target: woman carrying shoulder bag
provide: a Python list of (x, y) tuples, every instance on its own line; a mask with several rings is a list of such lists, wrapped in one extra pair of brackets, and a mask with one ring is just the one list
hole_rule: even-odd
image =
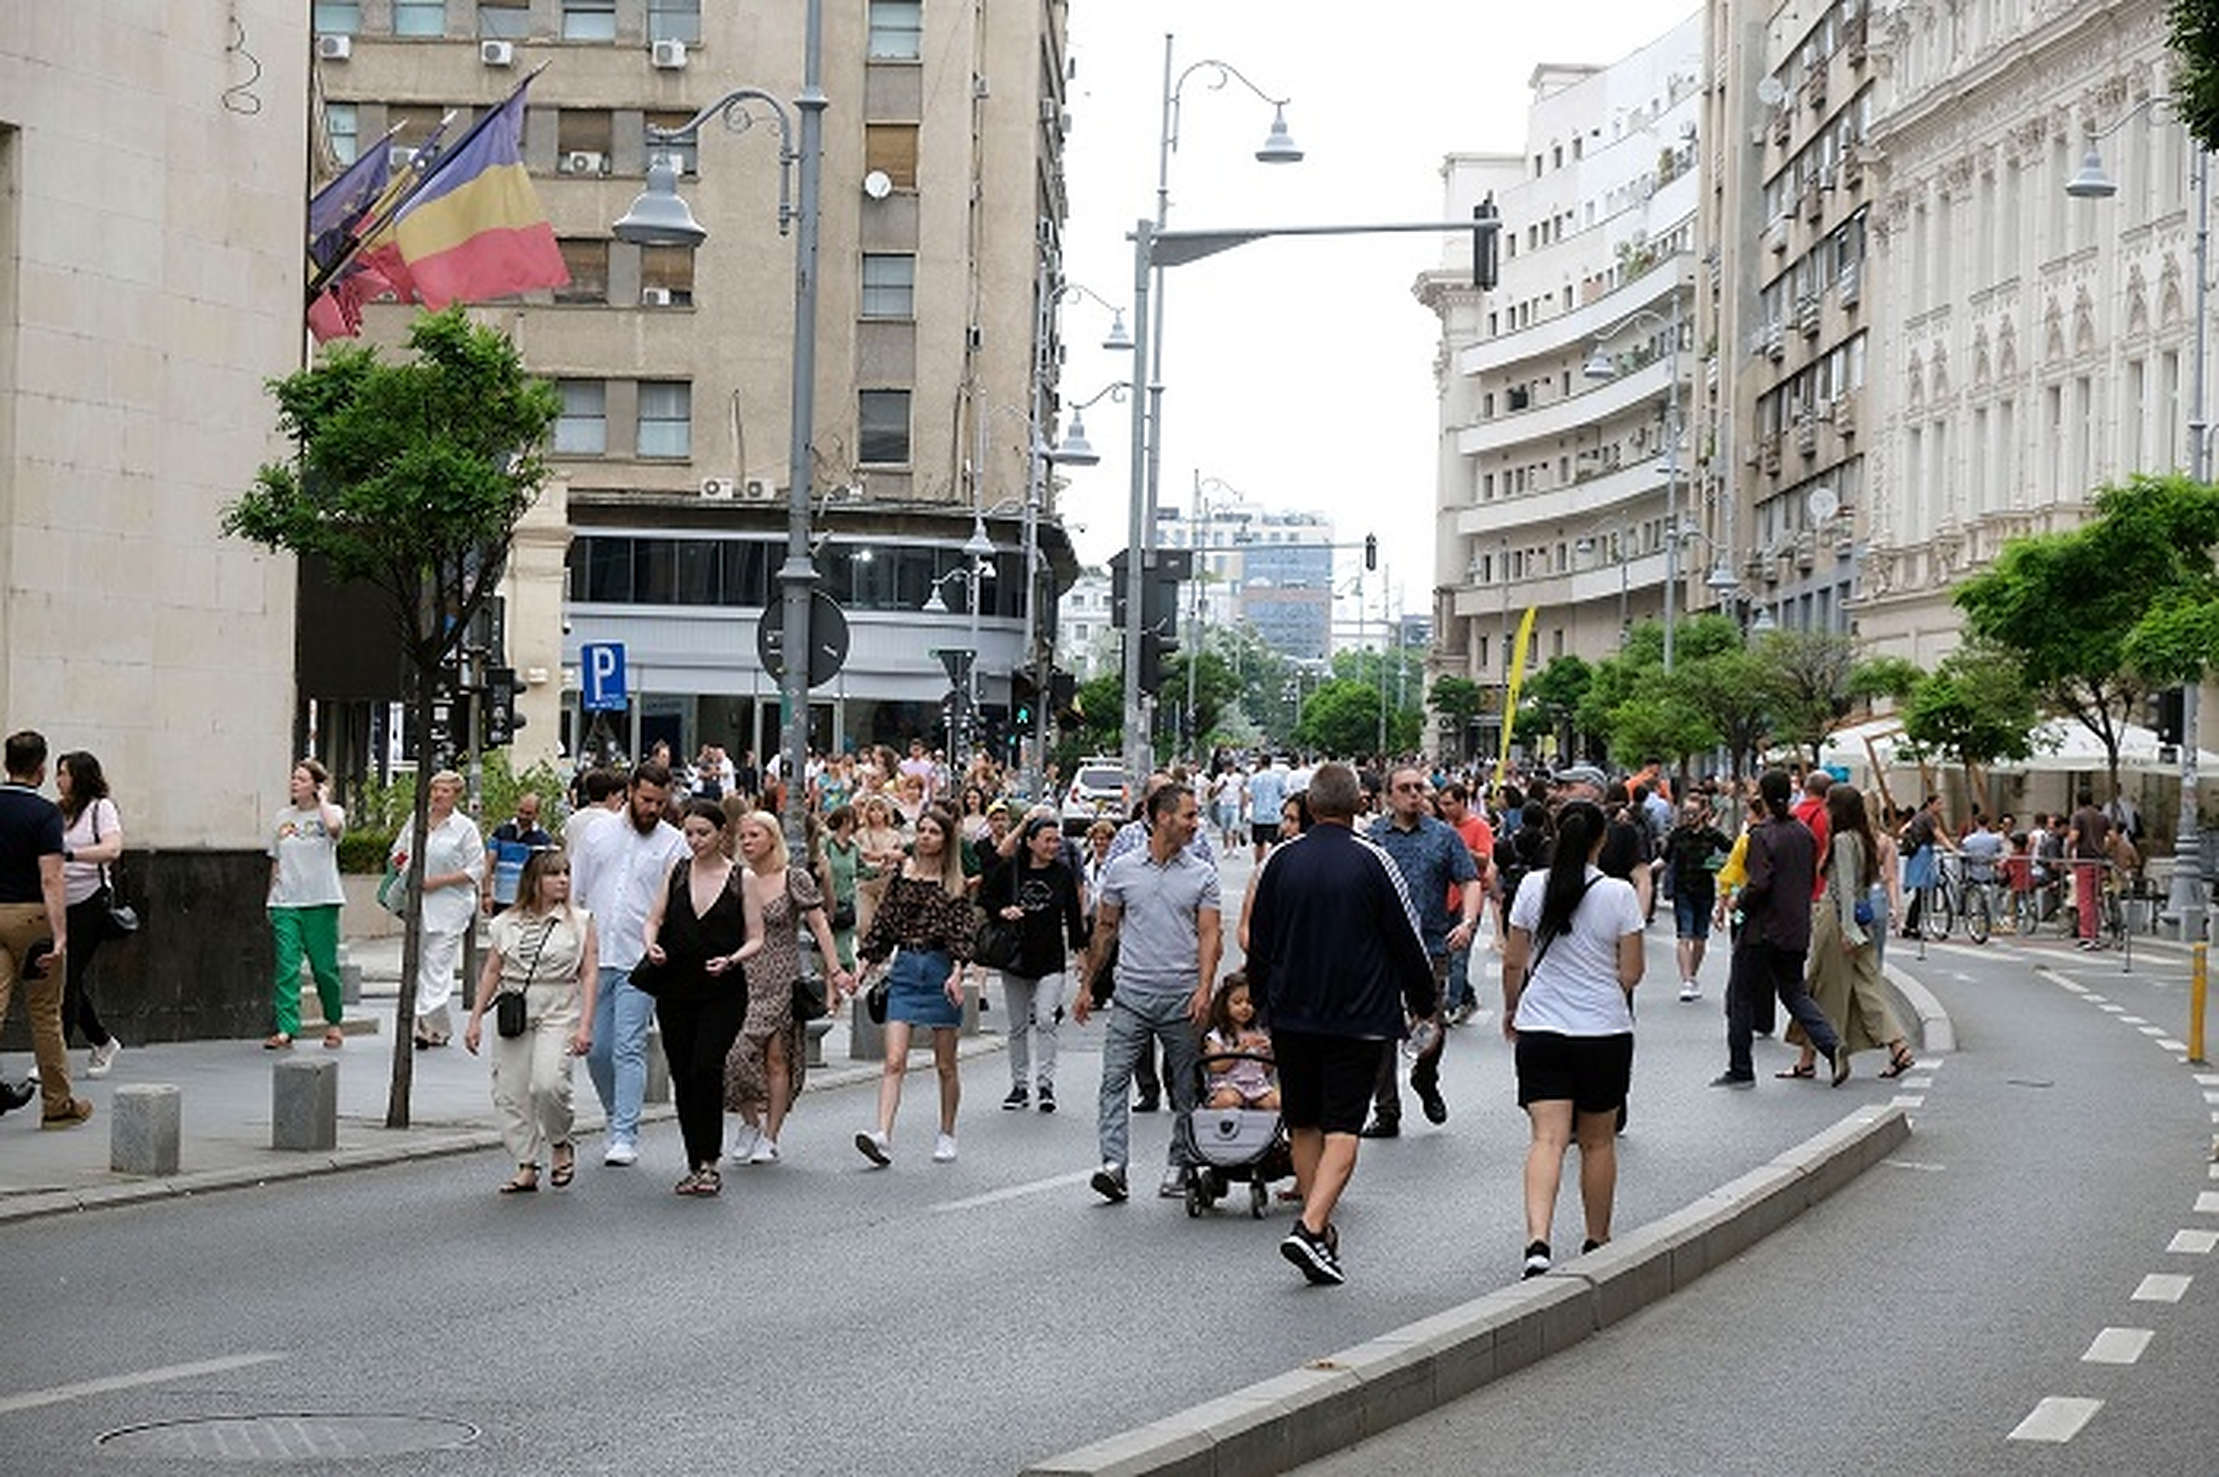
[(124, 831), (98, 759), (87, 751), (71, 751), (57, 759), (55, 781), (64, 823), (64, 881), (69, 933), (62, 1024), (65, 1035), (74, 1023), (91, 1049), (86, 1075), (96, 1079), (108, 1076), (122, 1043), (101, 1023), (89, 992), (89, 972), (95, 954), (106, 937), (113, 898), (108, 878), (108, 867), (123, 856)]
[(501, 1194), (537, 1191), (542, 1156), (551, 1162), (551, 1182), (557, 1189), (571, 1184), (576, 1166), (572, 1085), (573, 1058), (589, 1051), (597, 975), (597, 943), (591, 914), (569, 902), (570, 868), (565, 852), (544, 848), (529, 855), (518, 885), (517, 902), (489, 923), (490, 950), (464, 1031), (464, 1046), (473, 1056), (479, 1052), (484, 1016), (505, 994), (522, 997), (521, 1032), (496, 1035), (492, 1057), (492, 1094), (516, 1174), (500, 1186)]

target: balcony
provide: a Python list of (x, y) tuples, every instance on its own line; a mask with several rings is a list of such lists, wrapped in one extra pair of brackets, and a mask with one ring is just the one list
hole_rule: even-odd
[(1815, 338), (1820, 331), (1822, 317), (1820, 301), (1816, 296), (1804, 296), (1797, 301), (1796, 308), (1798, 329), (1805, 338)]
[[(1463, 427), (1456, 434), (1456, 449), (1463, 456), (1481, 455), (1530, 442), (1557, 437), (1585, 427), (1604, 424), (1668, 393), (1674, 359), (1665, 355), (1640, 368), (1601, 385), (1524, 410)], [(1690, 367), (1688, 354), (1679, 355), (1682, 371)]]
[(1840, 304), (1845, 310), (1854, 308), (1858, 305), (1861, 295), (1861, 264), (1853, 261), (1843, 265), (1838, 280), (1838, 292)]
[(1762, 471), (1769, 476), (1778, 476), (1781, 468), (1781, 456), (1780, 435), (1775, 432), (1760, 438), (1760, 466)]
[(1782, 360), (1784, 356), (1785, 334), (1784, 325), (1777, 322), (1767, 323), (1763, 332), (1762, 347), (1764, 356), (1776, 363)]
[(1818, 442), (1816, 420), (1806, 417), (1798, 420), (1795, 425), (1795, 441), (1798, 452), (1807, 459), (1815, 458)]
[(1508, 529), (1538, 525), (1551, 527), (1575, 518), (1591, 521), (1602, 518), (1644, 497), (1653, 497), (1662, 490), (1666, 477), (1666, 459), (1660, 455), (1630, 462), (1613, 471), (1572, 484), (1455, 509), (1455, 534), (1467, 537), (1494, 535)]
[[(1668, 256), (1641, 276), (1572, 310), (1463, 348), (1456, 355), (1456, 370), (1460, 375), (1473, 376), (1531, 361), (1545, 361), (1544, 373), (1553, 373), (1557, 359), (1565, 354), (1587, 355), (1594, 335), (1643, 308), (1667, 317), (1672, 293), (1688, 281), (1692, 273), (1691, 253)], [(1673, 184), (1675, 189), (1694, 180), (1692, 173)]]
[(1845, 440), (1854, 438), (1857, 428), (1857, 401), (1853, 394), (1845, 393), (1834, 401), (1833, 422), (1837, 434)]
[(1866, 151), (1853, 139), (1844, 146), (1840, 162), (1840, 179), (1845, 188), (1859, 188), (1863, 185)]
[(1786, 215), (1774, 216), (1766, 225), (1763, 235), (1763, 243), (1766, 248), (1775, 253), (1785, 252), (1788, 242), (1788, 224)]

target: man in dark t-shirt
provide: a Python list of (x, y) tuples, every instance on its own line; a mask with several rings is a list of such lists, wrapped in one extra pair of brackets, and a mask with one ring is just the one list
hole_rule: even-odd
[[(43, 1104), (42, 1127), (73, 1127), (91, 1116), (91, 1103), (72, 1097), (61, 1018), (68, 930), (62, 866), (67, 855), (59, 807), (37, 792), (44, 780), (48, 747), (42, 735), (25, 729), (6, 738), (4, 753), (6, 780), (0, 787), (0, 1019), (3, 1023), (18, 979), (22, 979)], [(0, 1102), (11, 1108), (25, 1101), (11, 1091), (0, 1091)]]
[(2094, 803), (2092, 790), (2084, 787), (2077, 794), (2077, 805), (2069, 825), (2069, 857), (2073, 878), (2074, 903), (2079, 937), (2077, 948), (2089, 951), (2097, 947), (2098, 902), (2109, 853), (2110, 820)]

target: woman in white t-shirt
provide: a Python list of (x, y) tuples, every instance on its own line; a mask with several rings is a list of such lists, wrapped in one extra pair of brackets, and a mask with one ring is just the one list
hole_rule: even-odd
[(1616, 1116), (1626, 1100), (1633, 1049), (1632, 994), (1643, 973), (1643, 913), (1632, 885), (1602, 873), (1596, 864), (1609, 828), (1601, 808), (1576, 800), (1557, 811), (1552, 865), (1525, 878), (1510, 909), (1503, 961), (1504, 1033), (1515, 1049), (1520, 1104), (1529, 1114), (1532, 1135), (1524, 1171), (1524, 1199), (1528, 1236), (1523, 1275), (1538, 1276), (1551, 1268), (1550, 1231), (1566, 1151), (1576, 1135), (1581, 1155), (1580, 1184), (1586, 1231), (1582, 1255), (1609, 1241), (1616, 1175)]
[(341, 914), (344, 898), (335, 851), (344, 829), (344, 812), (328, 798), (328, 770), (310, 757), (299, 761), (290, 773), (288, 807), (276, 814), (268, 847), (273, 866), (267, 905), (275, 947), (274, 1013), (276, 1030), (263, 1044), (269, 1050), (289, 1049), (300, 1026), (300, 969), (304, 956), (312, 969), (325, 1021), (324, 1046), (335, 1049), (341, 1047), (342, 984), (338, 959)]
[[(428, 782), (427, 836), (421, 870), (421, 943), (414, 1016), (414, 1045), (419, 1048), (444, 1047), (450, 1039), (449, 1003), (466, 934), (476, 924), (484, 858), (483, 840), (474, 822), (457, 808), (465, 783), (457, 771), (440, 770)], [(404, 826), (389, 852), (389, 864), (404, 871), (409, 865), (410, 830)]]
[(73, 1024), (80, 1030), (91, 1052), (86, 1076), (97, 1079), (107, 1076), (122, 1045), (100, 1020), (88, 988), (92, 960), (106, 936), (108, 866), (122, 857), (124, 830), (97, 757), (86, 751), (62, 753), (56, 763), (55, 784), (64, 821), (64, 881), (69, 930), (62, 1022), (65, 1034)]

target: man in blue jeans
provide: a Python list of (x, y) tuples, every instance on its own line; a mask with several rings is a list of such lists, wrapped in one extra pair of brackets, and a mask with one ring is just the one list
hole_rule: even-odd
[(630, 985), (628, 975), (644, 954), (644, 922), (654, 902), (667, 886), (675, 865), (688, 854), (682, 833), (662, 819), (672, 777), (668, 766), (650, 759), (633, 769), (623, 810), (594, 824), (582, 837), (572, 858), (573, 896), (592, 913), (598, 938), (599, 967), (588, 1071), (607, 1118), (606, 1165), (622, 1166), (637, 1163), (638, 1122), (646, 1083), (646, 1044), (654, 1012), (654, 998)]
[[(1112, 1204), (1127, 1199), (1131, 1078), (1140, 1055), (1160, 1039), (1164, 1050), (1163, 1078), (1176, 1114), (1190, 1113), (1198, 1097), (1199, 1032), (1207, 1017), (1222, 945), (1219, 881), (1215, 866), (1202, 861), (1190, 847), (1199, 826), (1198, 802), (1187, 786), (1167, 783), (1153, 791), (1147, 800), (1147, 844), (1105, 863), (1086, 973), (1090, 981), (1113, 942), (1117, 951), (1098, 1105), (1098, 1142), (1102, 1161), (1090, 1184)], [(1189, 1148), (1175, 1128), (1159, 1193), (1167, 1198), (1183, 1195), (1190, 1167)], [(1080, 988), (1072, 1004), (1075, 1019), (1084, 1024), (1091, 1006), (1090, 990)]]
[(1833, 1064), (1833, 1085), (1840, 1086), (1850, 1076), (1850, 1054), (1804, 984), (1804, 966), (1810, 943), (1813, 888), (1816, 874), (1816, 842), (1810, 830), (1789, 813), (1789, 779), (1784, 770), (1768, 769), (1758, 782), (1767, 818), (1750, 829), (1746, 858), (1747, 879), (1739, 898), (1744, 923), (1733, 948), (1727, 998), (1729, 1066), (1710, 1084), (1715, 1087), (1743, 1089), (1755, 1086), (1752, 1052), (1754, 1002), (1773, 992), (1792, 1019), (1800, 1023), (1818, 1053)]

